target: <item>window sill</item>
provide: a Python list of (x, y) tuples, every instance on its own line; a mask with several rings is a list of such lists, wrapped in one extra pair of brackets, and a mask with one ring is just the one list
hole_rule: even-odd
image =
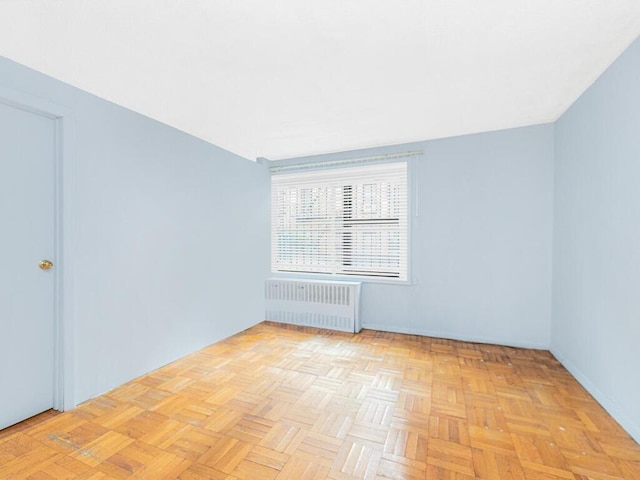
[(305, 280), (327, 281), (346, 282), (354, 282), (378, 284), (383, 284), (399, 286), (410, 286), (415, 284), (409, 280), (401, 280), (386, 278), (376, 278), (360, 276), (356, 276), (346, 275), (348, 276), (322, 274), (287, 272), (275, 272), (271, 271), (271, 276), (275, 278), (285, 278)]

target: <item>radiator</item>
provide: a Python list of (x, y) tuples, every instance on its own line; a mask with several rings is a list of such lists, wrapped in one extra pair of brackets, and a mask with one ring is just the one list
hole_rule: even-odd
[(266, 320), (282, 323), (314, 327), (356, 333), (361, 330), (360, 307), (360, 298), (361, 282), (318, 281), (298, 280), (275, 278), (270, 278), (265, 283)]

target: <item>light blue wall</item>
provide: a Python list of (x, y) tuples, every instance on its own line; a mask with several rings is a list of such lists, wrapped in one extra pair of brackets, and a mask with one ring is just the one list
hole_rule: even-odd
[(269, 271), (269, 174), (262, 166), (140, 115), (66, 85), (0, 57), (0, 86), (40, 97), (65, 107), (73, 113), (75, 128), (73, 145), (75, 214), (74, 250), (75, 402), (80, 402), (202, 347), (262, 321), (264, 315), (263, 282)]
[(322, 161), (416, 150), (425, 152), (413, 162), (411, 175), (414, 188), (413, 204), (417, 207), (412, 218), (412, 285), (396, 285), (367, 283), (363, 286), (362, 311), (364, 328), (423, 334), (442, 337), (523, 346), (548, 348), (550, 343), (553, 173), (553, 125), (539, 126), (432, 141), (295, 159), (291, 161)]
[(640, 441), (640, 268), (640, 41), (636, 41), (556, 123), (555, 217), (554, 222), (554, 265), (552, 351), (562, 362), (618, 420), (636, 439)]

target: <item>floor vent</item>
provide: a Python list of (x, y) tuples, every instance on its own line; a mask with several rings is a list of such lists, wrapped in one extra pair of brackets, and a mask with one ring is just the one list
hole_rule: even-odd
[(356, 333), (361, 330), (360, 307), (360, 297), (361, 283), (357, 282), (317, 281), (271, 278), (266, 281), (265, 288), (266, 310), (266, 320), (283, 323), (321, 328)]

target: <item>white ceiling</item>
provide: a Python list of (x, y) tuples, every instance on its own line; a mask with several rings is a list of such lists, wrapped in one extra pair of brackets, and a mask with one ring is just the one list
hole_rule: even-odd
[(250, 159), (262, 156), (274, 159), (437, 138), (555, 121), (640, 33), (640, 0), (402, 0), (393, 3), (387, 0), (91, 0), (0, 0), (0, 54), (99, 96), (166, 123)]

